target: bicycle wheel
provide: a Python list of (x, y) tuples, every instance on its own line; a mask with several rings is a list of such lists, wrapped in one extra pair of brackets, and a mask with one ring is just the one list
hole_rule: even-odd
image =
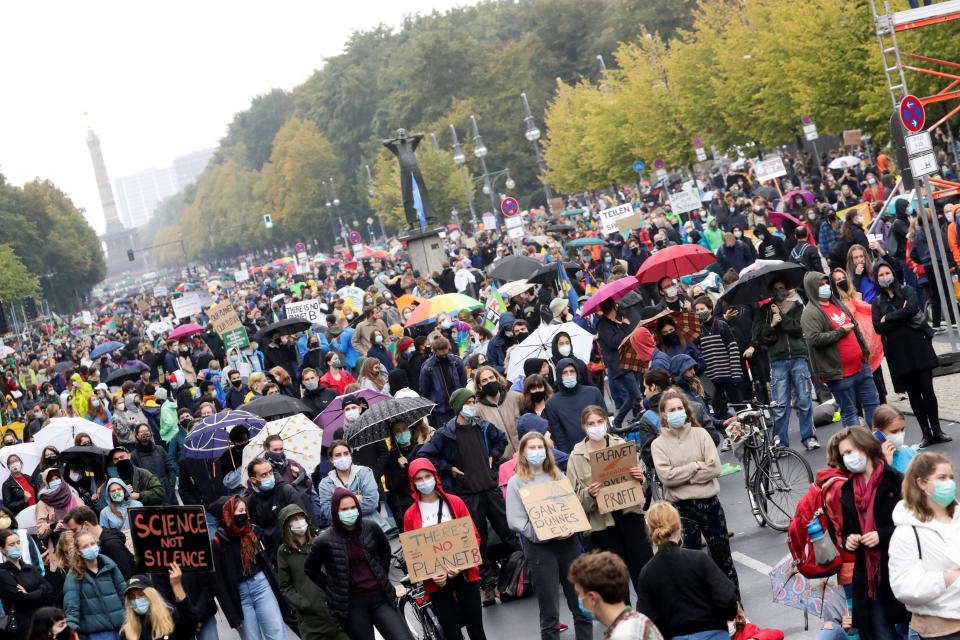
[(753, 484), (751, 480), (752, 467), (751, 462), (755, 455), (752, 451), (748, 450), (745, 455), (742, 464), (746, 487), (749, 505), (753, 516), (758, 526), (765, 526), (765, 520), (760, 511), (759, 504), (760, 498), (754, 493)]
[(400, 599), (399, 606), (400, 612), (411, 634), (415, 640), (434, 640), (428, 634), (427, 624), (422, 620), (420, 610), (416, 602), (408, 596), (404, 596)]
[(762, 464), (758, 466), (754, 480), (753, 494), (757, 495), (760, 512), (767, 525), (776, 531), (786, 531), (799, 501), (808, 489), (814, 478), (812, 470), (807, 462), (798, 452), (788, 448), (778, 448), (773, 451), (773, 455), (766, 456)]
[(445, 637), (438, 619), (432, 609), (432, 605), (429, 605), (422, 609), (421, 608), (421, 613), (427, 635), (426, 637), (432, 640), (445, 640)]

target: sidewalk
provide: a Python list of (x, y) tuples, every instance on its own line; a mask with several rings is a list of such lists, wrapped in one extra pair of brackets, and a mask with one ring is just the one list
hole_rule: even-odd
[[(938, 401), (941, 421), (960, 423), (960, 374), (952, 374), (932, 378)], [(890, 376), (889, 367), (884, 359), (883, 368), (884, 378), (887, 389), (887, 402), (907, 414), (914, 415), (907, 400), (897, 401), (898, 395), (895, 391)], [(933, 345), (937, 354), (950, 353), (951, 347), (949, 339), (945, 335), (939, 334), (933, 339)]]

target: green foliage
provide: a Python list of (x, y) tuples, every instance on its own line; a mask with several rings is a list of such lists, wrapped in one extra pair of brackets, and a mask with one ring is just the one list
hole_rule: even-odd
[(265, 162), (270, 158), (274, 137), (293, 112), (292, 97), (281, 89), (274, 89), (267, 94), (254, 98), (249, 109), (236, 115), (228, 128), (227, 135), (220, 141), (220, 160), (228, 153), (242, 162), (245, 167), (259, 171)]
[(24, 296), (36, 293), (40, 287), (37, 276), (29, 272), (10, 245), (4, 243), (0, 248), (0, 300), (17, 300)]

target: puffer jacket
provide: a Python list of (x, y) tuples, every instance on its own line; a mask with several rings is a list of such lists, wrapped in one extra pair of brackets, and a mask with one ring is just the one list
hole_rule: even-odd
[(167, 453), (164, 448), (153, 443), (145, 446), (139, 442), (131, 452), (131, 460), (135, 466), (145, 469), (154, 475), (163, 486), (165, 495), (165, 504), (177, 504), (175, 493), (176, 471)]
[[(591, 531), (600, 531), (615, 526), (613, 513), (601, 513), (596, 498), (590, 495), (588, 488), (592, 483), (592, 475), (590, 459), (586, 447), (586, 440), (580, 440), (573, 448), (568, 460), (566, 474), (589, 520)], [(609, 434), (606, 437), (606, 447), (624, 444), (625, 440), (615, 435)], [(623, 513), (644, 513), (641, 505), (623, 509)]]
[[(0, 597), (5, 604), (8, 612), (13, 612), (17, 621), (19, 638), (27, 638), (32, 617), (35, 611), (42, 607), (56, 605), (57, 594), (36, 565), (21, 562), (19, 569), (9, 560), (0, 565)], [(22, 587), (26, 591), (21, 591), (18, 587)]]
[(910, 612), (923, 615), (960, 619), (960, 581), (955, 581), (949, 586), (945, 585), (943, 572), (960, 569), (960, 509), (955, 510), (951, 523), (943, 523), (932, 519), (925, 522), (918, 519), (915, 514), (901, 500), (893, 510), (893, 522), (896, 527), (891, 537), (888, 551), (889, 557), (889, 580), (893, 594)]
[[(837, 381), (843, 378), (843, 367), (838, 342), (848, 334), (841, 328), (834, 329), (830, 319), (824, 311), (818, 300), (818, 290), (820, 282), (825, 275), (817, 272), (808, 272), (804, 277), (803, 282), (808, 301), (803, 310), (801, 318), (804, 339), (807, 345), (809, 363), (813, 374), (826, 381)], [(831, 303), (847, 316), (849, 322), (854, 324), (854, 331), (862, 352), (863, 363), (869, 362), (869, 348), (861, 331), (853, 315), (839, 299), (831, 294)]]
[(64, 585), (63, 606), (69, 626), (83, 635), (118, 630), (125, 620), (124, 592), (126, 583), (117, 565), (108, 557), (101, 554), (98, 558), (98, 569), (96, 574), (86, 569), (82, 579), (78, 580), (72, 572), (66, 578)]

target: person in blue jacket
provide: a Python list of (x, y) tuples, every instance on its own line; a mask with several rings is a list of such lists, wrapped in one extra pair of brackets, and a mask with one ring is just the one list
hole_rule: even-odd
[(349, 325), (342, 328), (334, 326), (328, 328), (328, 332), (332, 337), (340, 333), (330, 343), (331, 348), (344, 356), (346, 366), (351, 372), (355, 372), (356, 364), (360, 354), (355, 349), (352, 344), (352, 338), (356, 329)]
[(546, 416), (551, 428), (551, 434), (557, 449), (569, 454), (575, 444), (582, 440), (581, 413), (587, 407), (593, 405), (603, 406), (603, 396), (598, 388), (580, 384), (575, 363), (571, 358), (563, 358), (557, 364), (557, 392), (548, 399), (546, 405)]
[(705, 368), (705, 362), (699, 350), (692, 341), (687, 341), (683, 335), (678, 331), (675, 321), (670, 316), (665, 316), (657, 320), (656, 331), (653, 332), (656, 347), (670, 357), (680, 354), (689, 355), (696, 362), (696, 374), (701, 374)]
[(515, 316), (510, 312), (504, 312), (499, 319), (499, 328), (497, 333), (490, 341), (487, 347), (486, 355), (487, 359), (487, 364), (491, 366), (502, 375), (505, 375), (504, 364), (507, 350), (516, 343), (514, 332)]
[(344, 440), (334, 440), (329, 447), (329, 457), (334, 468), (320, 481), (318, 489), (320, 517), (321, 523), (325, 526), (331, 524), (331, 499), (336, 488), (345, 488), (353, 492), (358, 497), (360, 510), (364, 518), (377, 523), (385, 532), (390, 527), (379, 511), (380, 496), (374, 472), (368, 467), (353, 463), (351, 446)]
[(450, 400), (455, 391), (466, 387), (467, 381), (466, 369), (461, 358), (451, 353), (450, 341), (439, 335), (431, 343), (433, 355), (424, 362), (419, 374), (420, 395), (436, 404), (430, 418), (435, 427), (439, 428), (455, 417), (456, 413), (451, 408)]

